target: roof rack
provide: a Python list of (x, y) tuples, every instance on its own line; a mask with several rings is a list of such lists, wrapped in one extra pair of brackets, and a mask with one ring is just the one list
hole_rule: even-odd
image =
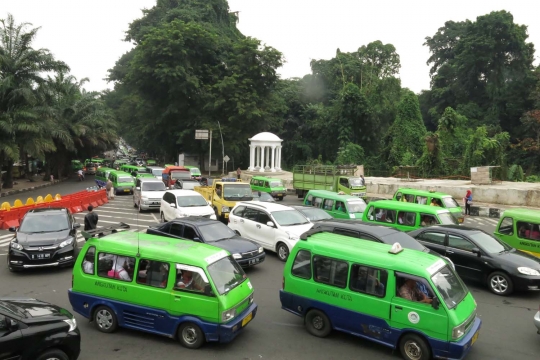
[(96, 228), (97, 229), (83, 231), (81, 232), (86, 241), (87, 240), (92, 237), (96, 237), (100, 238), (113, 233), (117, 233), (119, 229), (120, 230), (123, 230), (131, 228), (128, 224), (121, 222), (120, 223), (106, 227)]
[(319, 233), (328, 232), (328, 231), (322, 228), (318, 228), (320, 229), (311, 229), (307, 231), (300, 235), (300, 240), (304, 240), (305, 241), (311, 236)]

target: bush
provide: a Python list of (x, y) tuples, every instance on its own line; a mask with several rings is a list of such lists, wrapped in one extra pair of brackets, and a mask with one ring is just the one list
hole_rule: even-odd
[(521, 166), (516, 164), (513, 164), (508, 170), (508, 180), (511, 181), (518, 181), (520, 182), (524, 180), (524, 174), (523, 170)]
[(536, 175), (531, 175), (526, 177), (526, 181), (531, 183), (540, 182), (540, 177)]

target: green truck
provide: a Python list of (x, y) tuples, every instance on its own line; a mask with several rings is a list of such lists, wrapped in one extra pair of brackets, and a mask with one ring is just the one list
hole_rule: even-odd
[(317, 165), (296, 165), (293, 169), (293, 186), (299, 198), (304, 198), (309, 190), (325, 190), (332, 191), (337, 193), (341, 192), (345, 194), (361, 197), (365, 199), (367, 194), (365, 182), (361, 177), (355, 176), (356, 166)]

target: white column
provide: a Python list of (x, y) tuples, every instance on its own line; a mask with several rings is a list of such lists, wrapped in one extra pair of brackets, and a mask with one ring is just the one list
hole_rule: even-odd
[(261, 146), (261, 151), (262, 149), (261, 156), (261, 165), (260, 172), (264, 172), (265, 170), (265, 161), (264, 163), (265, 158), (265, 154), (266, 150), (265, 146)]
[(255, 168), (258, 168), (259, 166), (260, 154), (260, 150), (259, 146), (255, 146)]
[(249, 171), (253, 171), (254, 169), (254, 149), (255, 149), (253, 145), (250, 145), (250, 165), (248, 169)]
[(278, 146), (276, 150), (276, 158), (277, 156), (276, 165), (276, 170), (281, 170), (281, 146)]
[(276, 172), (275, 167), (276, 161), (275, 163), (276, 153), (276, 146), (272, 146), (272, 151), (271, 156), (272, 154), (271, 165), (271, 172)]
[(266, 171), (266, 167), (270, 167), (269, 157), (270, 153), (270, 149), (271, 149), (270, 147), (266, 147), (265, 156), (266, 154), (265, 169)]

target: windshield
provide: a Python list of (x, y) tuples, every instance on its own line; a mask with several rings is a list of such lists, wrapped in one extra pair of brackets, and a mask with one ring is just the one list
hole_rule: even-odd
[(459, 207), (459, 204), (451, 197), (443, 197), (442, 199), (446, 208), (454, 208)]
[(191, 175), (189, 171), (174, 171), (170, 173), (172, 179), (190, 179), (191, 177)]
[(223, 239), (228, 239), (235, 236), (237, 234), (226, 225), (222, 223), (217, 222), (210, 225), (200, 226), (199, 229), (205, 242), (212, 242)]
[(308, 218), (311, 222), (327, 219), (332, 219), (333, 217), (331, 216), (325, 211), (321, 209), (315, 208), (309, 208), (299, 210), (302, 214)]
[(458, 225), (458, 223), (456, 219), (449, 213), (439, 213), (437, 214), (441, 222), (441, 224), (448, 225), (453, 225), (451, 224)]
[(187, 190), (194, 190), (195, 187), (201, 185), (197, 182), (185, 181), (186, 182), (182, 182), (182, 189)]
[(187, 196), (178, 196), (177, 198), (178, 206), (181, 207), (193, 207), (208, 206), (208, 204), (206, 200), (200, 195), (191, 195)]
[(133, 178), (129, 177), (119, 177), (118, 179), (118, 183), (133, 183)]
[(365, 211), (366, 207), (366, 203), (360, 200), (352, 200), (354, 201), (349, 201), (347, 202), (347, 206), (349, 213), (361, 213)]
[(364, 185), (361, 178), (349, 178), (349, 182), (350, 186), (356, 186), (354, 187), (364, 186)]
[(469, 234), (469, 236), (473, 241), (487, 252), (492, 254), (496, 254), (511, 250), (513, 248), (484, 232), (476, 232), (478, 233)]
[(152, 169), (151, 171), (152, 175), (161, 177), (163, 170), (159, 169)]
[(58, 232), (56, 231), (68, 230), (69, 228), (68, 220), (66, 214), (53, 214), (37, 213), (37, 214), (28, 216), (24, 219), (20, 227), (19, 231), (25, 233)]
[(296, 210), (286, 210), (284, 211), (280, 211), (272, 212), (272, 215), (277, 223), (281, 226), (290, 226), (308, 224), (309, 222), (303, 214)]
[(157, 182), (143, 182), (142, 185), (142, 191), (164, 191), (166, 190), (165, 186), (163, 182), (159, 182), (155, 181)]
[(199, 169), (197, 168), (191, 168), (190, 171), (191, 174), (194, 175), (200, 175), (201, 173)]
[(228, 292), (242, 283), (247, 277), (242, 269), (233, 258), (229, 256), (218, 261), (208, 266), (208, 271), (219, 294), (222, 295)]
[(137, 171), (137, 173), (143, 174), (144, 173), (149, 173), (149, 171), (145, 168), (138, 168)]
[(228, 184), (224, 184), (224, 200), (238, 200), (242, 199), (248, 201), (252, 200), (252, 192), (251, 188), (249, 184), (240, 184), (236, 185)]
[(270, 202), (275, 202), (274, 198), (270, 195), (268, 193), (264, 192), (252, 191), (253, 201)]
[(448, 308), (451, 309), (455, 307), (460, 302), (461, 302), (468, 292), (468, 290), (459, 277), (447, 266), (445, 266), (431, 278), (439, 293), (442, 297)]
[(270, 181), (270, 187), (272, 188), (279, 187), (283, 187), (283, 182), (281, 181)]
[(404, 248), (420, 251), (426, 252), (430, 251), (415, 239), (405, 233), (401, 232), (396, 232), (391, 234), (383, 236), (380, 239), (386, 244), (392, 245), (397, 242)]

